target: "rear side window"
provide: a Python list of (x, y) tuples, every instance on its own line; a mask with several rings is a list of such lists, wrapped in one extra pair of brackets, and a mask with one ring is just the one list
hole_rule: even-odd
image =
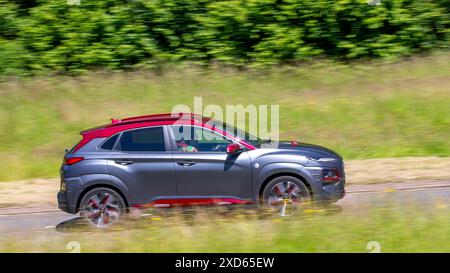
[(103, 143), (105, 144), (101, 145), (101, 149), (108, 150), (112, 150), (115, 144), (118, 137), (118, 134), (115, 135), (110, 138), (105, 142)]
[(148, 128), (129, 131), (122, 133), (120, 140), (120, 149), (123, 151), (165, 151), (165, 145), (163, 127), (156, 127), (152, 128)]

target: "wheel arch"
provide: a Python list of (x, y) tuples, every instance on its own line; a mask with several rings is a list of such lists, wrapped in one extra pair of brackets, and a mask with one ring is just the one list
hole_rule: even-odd
[(256, 175), (254, 191), (254, 200), (259, 201), (262, 193), (267, 184), (273, 179), (280, 176), (291, 176), (298, 179), (303, 182), (306, 186), (312, 198), (314, 198), (315, 194), (319, 192), (318, 185), (312, 176), (305, 168), (303, 165), (295, 163), (271, 163), (264, 166)]
[(112, 190), (116, 192), (121, 196), (124, 201), (127, 208), (130, 206), (130, 202), (126, 196), (120, 188), (110, 184), (103, 183), (99, 183), (97, 184), (93, 184), (87, 187), (80, 193), (78, 197), (76, 206), (76, 210), (79, 211), (82, 198), (90, 191), (97, 188), (107, 188)]
[(274, 179), (278, 177), (285, 176), (289, 176), (294, 177), (302, 181), (308, 189), (309, 193), (313, 199), (313, 197), (314, 193), (310, 184), (305, 178), (297, 173), (293, 172), (278, 172), (280, 173), (275, 173), (266, 178), (262, 183), (259, 188), (258, 193), (258, 200), (260, 200), (263, 194), (263, 192), (268, 183)]

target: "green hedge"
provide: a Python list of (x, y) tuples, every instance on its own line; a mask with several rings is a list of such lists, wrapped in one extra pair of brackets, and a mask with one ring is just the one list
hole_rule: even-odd
[(14, 1), (0, 0), (0, 74), (20, 74), (58, 72), (82, 72), (86, 70), (100, 68), (104, 69), (153, 68), (168, 63), (186, 62), (204, 64), (217, 63), (241, 66), (262, 66), (283, 63), (298, 63), (318, 56), (339, 59), (348, 59), (378, 57), (397, 57), (427, 50), (447, 48), (449, 44), (449, 5), (447, 0), (381, 0), (381, 5), (369, 5), (366, 0), (235, 0), (221, 1), (187, 0), (80, 0), (81, 5), (67, 5), (68, 0), (54, 0)]

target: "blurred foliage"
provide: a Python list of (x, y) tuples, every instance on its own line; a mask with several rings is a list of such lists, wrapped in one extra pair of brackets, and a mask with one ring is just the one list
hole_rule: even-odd
[(449, 29), (450, 21), (448, 0), (383, 0), (380, 5), (369, 5), (366, 0), (225, 0), (218, 1), (190, 0), (80, 0), (80, 5), (68, 5), (68, 0), (0, 0), (0, 74), (75, 73), (97, 68), (116, 70), (135, 68), (155, 68), (167, 63), (187, 62), (205, 65), (215, 62), (236, 66), (264, 66), (282, 63), (298, 63), (316, 56), (346, 59), (375, 57), (390, 58), (437, 48), (447, 48), (449, 44)]

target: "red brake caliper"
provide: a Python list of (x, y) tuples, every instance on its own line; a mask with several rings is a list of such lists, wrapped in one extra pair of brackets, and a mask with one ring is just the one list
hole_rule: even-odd
[(94, 208), (98, 209), (99, 207), (97, 203), (92, 199), (90, 199), (89, 202)]
[(278, 186), (277, 184), (274, 188), (275, 191), (278, 196), (282, 196), (283, 195), (278, 187)]
[(107, 202), (110, 196), (108, 193), (101, 201), (100, 203), (103, 205)]

